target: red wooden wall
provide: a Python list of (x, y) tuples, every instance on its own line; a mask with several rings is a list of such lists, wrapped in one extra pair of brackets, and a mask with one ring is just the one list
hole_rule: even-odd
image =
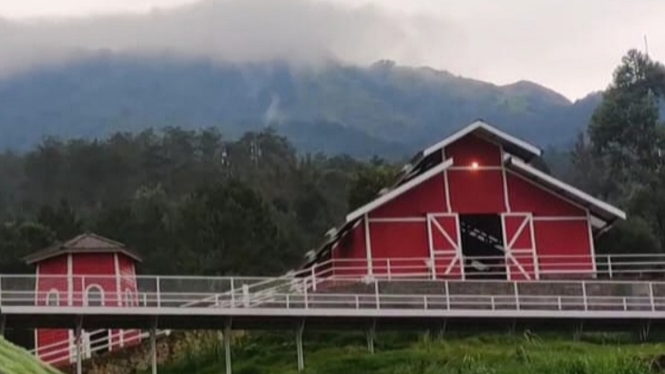
[[(47, 259), (38, 264), (38, 276), (36, 288), (38, 292), (36, 301), (38, 305), (47, 305), (47, 294), (55, 289), (58, 293), (59, 306), (67, 306), (68, 301), (67, 256), (64, 255)], [(41, 329), (35, 331), (35, 345), (38, 349), (38, 355), (42, 356), (55, 361), (59, 364), (69, 363), (69, 353), (61, 350), (66, 347), (66, 344), (69, 340), (69, 330)]]

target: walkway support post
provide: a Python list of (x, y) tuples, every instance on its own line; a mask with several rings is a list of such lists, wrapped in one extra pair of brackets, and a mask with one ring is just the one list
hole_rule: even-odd
[(75, 334), (76, 368), (76, 374), (82, 374), (82, 319), (83, 318), (79, 317), (76, 323)]
[(4, 314), (0, 316), (0, 336), (4, 338), (5, 334), (6, 322), (6, 317)]
[(152, 325), (150, 331), (150, 340), (151, 356), (151, 360), (152, 374), (157, 374), (157, 356), (156, 337), (157, 321), (156, 318)]
[(437, 338), (440, 340), (444, 340), (447, 326), (447, 319), (444, 319), (440, 324)]
[(225, 360), (226, 374), (232, 374), (231, 350), (230, 346), (231, 324), (230, 318), (225, 324), (223, 335), (223, 341), (225, 353)]
[(305, 363), (304, 363), (303, 340), (303, 336), (305, 321), (303, 320), (297, 325), (296, 336), (297, 359), (298, 367), (298, 371), (301, 372), (304, 370)]
[(371, 324), (367, 331), (367, 342), (368, 350), (370, 354), (374, 354), (375, 350), (375, 343), (374, 345), (375, 339), (376, 326), (376, 322), (374, 319)]

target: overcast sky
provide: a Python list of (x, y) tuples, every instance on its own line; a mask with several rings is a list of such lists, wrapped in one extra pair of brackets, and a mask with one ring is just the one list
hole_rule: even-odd
[(208, 0), (203, 5), (191, 0), (0, 0), (0, 16), (8, 21), (0, 25), (0, 72), (10, 72), (42, 63), (68, 61), (74, 52), (78, 55), (88, 50), (105, 49), (141, 52), (157, 52), (165, 50), (186, 55), (203, 55), (228, 60), (253, 60), (269, 58), (291, 58), (309, 62), (332, 57), (354, 63), (366, 64), (386, 57), (406, 65), (424, 65), (503, 85), (522, 79), (531, 80), (554, 89), (573, 99), (605, 87), (622, 55), (630, 48), (644, 49), (644, 35), (648, 36), (650, 54), (656, 59), (665, 60), (665, 0), (374, 0)]

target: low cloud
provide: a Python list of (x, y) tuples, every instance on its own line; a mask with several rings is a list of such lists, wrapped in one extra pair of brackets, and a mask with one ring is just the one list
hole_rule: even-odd
[(46, 19), (27, 21), (0, 21), (0, 75), (6, 75), (39, 66), (63, 63), (103, 51), (134, 54), (166, 54), (187, 58), (204, 57), (233, 62), (257, 61), (281, 59), (297, 63), (315, 64), (323, 61), (336, 60), (364, 64), (386, 58), (407, 62), (421, 61), (434, 50), (437, 58), (444, 57), (445, 46), (454, 44), (454, 35), (441, 32), (442, 22), (433, 19), (394, 14), (373, 6), (354, 7), (302, 0), (209, 0), (168, 10), (157, 10), (147, 14), (100, 16), (65, 19)]

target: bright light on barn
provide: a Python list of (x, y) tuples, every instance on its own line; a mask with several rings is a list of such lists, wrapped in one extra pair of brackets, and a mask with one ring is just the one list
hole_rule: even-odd
[(479, 166), (478, 162), (472, 162), (471, 166), (473, 170), (474, 169), (478, 169), (479, 167)]

